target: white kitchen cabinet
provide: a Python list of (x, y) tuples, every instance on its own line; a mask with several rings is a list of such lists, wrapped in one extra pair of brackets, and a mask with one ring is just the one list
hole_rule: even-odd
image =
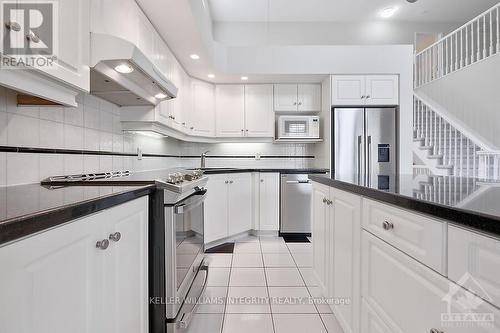
[(332, 105), (337, 106), (358, 106), (395, 105), (399, 105), (399, 77), (396, 75), (340, 75), (332, 77)]
[(325, 185), (313, 183), (312, 206), (312, 235), (313, 257), (313, 269), (320, 286), (327, 295), (329, 295), (328, 286), (328, 278), (327, 274), (331, 263), (328, 261), (330, 241), (328, 232), (330, 221), (330, 205), (327, 204), (330, 197), (329, 188)]
[[(27, 333), (36, 331), (41, 333), (76, 332), (148, 332), (147, 253), (147, 221), (148, 198), (144, 197), (72, 222), (0, 248), (0, 264), (2, 268), (0, 279), (0, 321), (5, 332)], [(96, 247), (96, 242), (109, 238), (110, 233), (121, 232), (121, 239), (117, 242), (110, 241), (109, 248), (102, 250)]]
[(245, 136), (245, 85), (217, 85), (215, 89), (216, 111), (216, 137), (240, 137)]
[(228, 200), (228, 227), (229, 235), (235, 235), (252, 229), (252, 202), (253, 198), (252, 193), (252, 175), (249, 173), (236, 173), (229, 175)]
[(204, 242), (208, 243), (252, 229), (252, 211), (253, 207), (252, 202), (252, 176), (250, 173), (210, 175), (209, 180), (207, 184), (208, 194), (204, 204)]
[(284, 111), (309, 112), (317, 112), (321, 111), (321, 84), (274, 84), (274, 110), (279, 112)]
[[(496, 308), (483, 301), (400, 251), (364, 230), (362, 237), (362, 298), (392, 332), (418, 333), (431, 331), (452, 333), (459, 332), (498, 332), (500, 328), (500, 311)], [(465, 314), (469, 316), (475, 314), (492, 314), (495, 321), (486, 323), (479, 322), (441, 321), (446, 318), (451, 314), (461, 315)], [(371, 327), (367, 323), (363, 323), (361, 327)]]
[(192, 80), (191, 87), (191, 110), (189, 118), (189, 126), (190, 134), (196, 136), (212, 137), (215, 136), (215, 90), (214, 85), (197, 80)]
[(452, 280), (466, 288), (470, 289), (479, 296), (500, 308), (500, 282), (498, 277), (500, 276), (500, 239), (487, 236), (452, 226), (448, 226), (448, 277)]
[(387, 326), (371, 307), (368, 304), (365, 300), (362, 300), (361, 309), (361, 332), (366, 333), (391, 333), (391, 330)]
[(265, 84), (261, 85), (245, 85), (245, 136), (250, 137), (274, 137), (274, 124), (273, 101), (273, 86), (269, 84)]
[(342, 326), (345, 332), (359, 332), (360, 304), (360, 289), (357, 282), (360, 278), (360, 247), (361, 213), (361, 198), (357, 195), (331, 188), (330, 193), (331, 206), (330, 215), (329, 233), (327, 236), (331, 244), (329, 248), (329, 267), (331, 271), (327, 273), (329, 280), (328, 284), (330, 289), (331, 295), (334, 299), (344, 299), (349, 300), (349, 304), (333, 304), (333, 310), (337, 318)]
[(259, 225), (258, 229), (262, 231), (278, 231), (279, 227), (280, 187), (280, 180), (279, 173), (260, 173), (259, 178)]

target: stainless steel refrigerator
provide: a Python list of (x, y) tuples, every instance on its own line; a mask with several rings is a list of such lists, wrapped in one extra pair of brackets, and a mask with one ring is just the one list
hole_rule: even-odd
[(332, 147), (332, 170), (336, 179), (352, 182), (382, 190), (394, 190), (396, 186), (398, 167), (397, 108), (334, 108), (332, 112), (332, 136), (333, 140)]

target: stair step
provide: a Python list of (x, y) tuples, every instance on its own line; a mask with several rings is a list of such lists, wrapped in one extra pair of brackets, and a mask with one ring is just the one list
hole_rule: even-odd
[(427, 157), (430, 159), (442, 159), (443, 157), (443, 155), (439, 154), (435, 155), (428, 155)]
[(454, 168), (453, 165), (439, 165), (437, 166), (436, 167), (436, 168), (441, 169), (452, 169)]
[(426, 139), (422, 137), (420, 138), (414, 138), (413, 141), (416, 142), (421, 142), (425, 140)]
[(419, 147), (418, 148), (418, 149), (423, 150), (435, 149), (434, 148), (434, 146), (421, 146)]

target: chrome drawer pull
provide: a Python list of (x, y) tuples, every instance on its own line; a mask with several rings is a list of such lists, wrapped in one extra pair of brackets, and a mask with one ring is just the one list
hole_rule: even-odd
[(106, 239), (105, 239), (101, 241), (97, 241), (96, 244), (96, 248), (103, 250), (106, 250), (107, 249), (109, 245), (109, 241)]
[(384, 230), (389, 230), (394, 229), (394, 224), (386, 220), (385, 220), (382, 225)]
[(444, 333), (444, 332), (434, 328), (432, 328), (431, 330), (430, 328), (430, 333)]
[(118, 242), (121, 238), (121, 234), (120, 232), (116, 232), (114, 233), (109, 235), (109, 240), (111, 240), (115, 242)]

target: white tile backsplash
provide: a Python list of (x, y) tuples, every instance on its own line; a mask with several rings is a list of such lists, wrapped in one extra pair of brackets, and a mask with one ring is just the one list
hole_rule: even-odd
[(65, 148), (68, 149), (80, 150), (83, 149), (84, 145), (84, 129), (81, 127), (65, 124), (64, 125), (64, 134)]
[(7, 153), (7, 180), (6, 185), (10, 185), (29, 184), (38, 182), (40, 180), (39, 173), (39, 154), (23, 153)]
[(7, 144), (10, 146), (21, 146), (38, 147), (39, 143), (39, 120), (40, 119), (12, 113), (9, 112), (7, 122), (8, 122), (7, 135), (8, 133)]
[(64, 174), (67, 175), (82, 174), (84, 169), (83, 166), (84, 166), (83, 159), (83, 155), (69, 155), (69, 154), (63, 156), (64, 162)]
[(3, 152), (0, 152), (0, 186), (2, 186), (6, 185), (7, 179), (7, 166), (6, 157), (7, 153)]
[(84, 108), (84, 126), (87, 128), (91, 128), (96, 130), (100, 130), (100, 113), (99, 109), (89, 106), (85, 105)]
[(39, 146), (45, 148), (65, 148), (65, 141), (64, 136), (65, 132), (63, 123), (52, 121), (39, 119), (39, 134), (40, 138), (39, 142)]
[(53, 121), (58, 122), (64, 122), (64, 108), (61, 106), (54, 107), (50, 106), (44, 106), (39, 108), (39, 118), (41, 119)]
[(64, 175), (64, 156), (59, 154), (40, 154), (39, 158), (40, 164), (40, 181), (51, 176)]
[(68, 107), (64, 108), (64, 122), (67, 124), (78, 126), (83, 126), (84, 124), (84, 120), (83, 112), (84, 108), (82, 104), (81, 104), (77, 106), (79, 107), (72, 108)]
[(0, 111), (0, 145), (6, 145), (7, 143), (7, 130), (8, 126), (7, 117), (7, 113), (2, 111)]

